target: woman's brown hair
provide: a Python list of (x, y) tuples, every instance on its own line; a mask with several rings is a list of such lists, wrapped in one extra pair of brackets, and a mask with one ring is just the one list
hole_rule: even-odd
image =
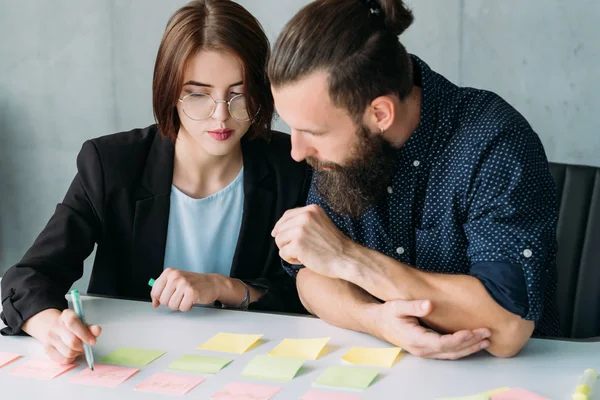
[(225, 51), (234, 54), (241, 60), (243, 67), (245, 93), (248, 103), (249, 115), (255, 115), (251, 126), (246, 135), (248, 139), (260, 137), (269, 139), (274, 108), (269, 80), (266, 73), (266, 66), (270, 53), (269, 42), (259, 22), (242, 6), (230, 0), (195, 0), (180, 9), (170, 18), (162, 38), (155, 64), (153, 82), (153, 109), (155, 118), (162, 135), (175, 141), (180, 127), (180, 121), (176, 108), (183, 82), (183, 76), (187, 62), (201, 50)]

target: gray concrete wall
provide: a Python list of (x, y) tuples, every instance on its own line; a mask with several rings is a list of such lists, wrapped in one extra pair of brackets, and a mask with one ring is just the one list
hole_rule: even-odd
[[(152, 124), (151, 81), (154, 60), (162, 32), (171, 13), (187, 2), (180, 0), (129, 0), (125, 1), (59, 0), (0, 0), (0, 132), (3, 140), (0, 152), (0, 274), (20, 259), (45, 224), (65, 192), (75, 172), (75, 159), (83, 141), (89, 138)], [(541, 137), (551, 161), (600, 166), (600, 126), (594, 113), (600, 111), (600, 76), (597, 65), (600, 60), (600, 36), (597, 26), (600, 15), (600, 2), (589, 0), (410, 0), (417, 22), (400, 38), (410, 51), (420, 56), (436, 70), (458, 84), (490, 89), (500, 94), (526, 116)], [(309, 0), (240, 0), (261, 22), (272, 41), (291, 16)], [(276, 127), (286, 131), (286, 126), (278, 121)], [(79, 287), (85, 287), (85, 277)]]

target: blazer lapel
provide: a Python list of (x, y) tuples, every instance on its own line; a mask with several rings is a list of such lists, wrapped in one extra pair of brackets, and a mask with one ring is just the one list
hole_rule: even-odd
[(269, 234), (274, 220), (276, 196), (274, 177), (266, 160), (263, 149), (265, 143), (261, 140), (256, 140), (243, 143), (244, 175), (244, 205), (241, 228), (232, 264), (230, 275), (241, 278), (255, 278), (261, 275), (265, 264), (271, 238)]
[(174, 153), (174, 144), (168, 139), (163, 138), (160, 133), (156, 132), (140, 184), (135, 193), (135, 211), (133, 225), (132, 250), (131, 254), (132, 272), (131, 287), (127, 289), (137, 298), (148, 300), (151, 288), (147, 284), (150, 278), (156, 278), (162, 273), (168, 227), (171, 188), (173, 175)]

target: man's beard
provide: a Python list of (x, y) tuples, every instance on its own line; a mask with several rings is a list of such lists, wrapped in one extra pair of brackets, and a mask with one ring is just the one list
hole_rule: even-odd
[[(390, 183), (393, 175), (395, 162), (396, 151), (390, 143), (380, 136), (371, 134), (367, 127), (363, 125), (357, 131), (358, 140), (352, 151), (350, 158), (343, 166), (335, 163), (319, 161), (309, 157), (307, 161), (315, 170), (315, 178), (316, 190), (330, 208), (338, 214), (346, 215), (357, 220), (366, 210), (370, 206), (375, 204), (387, 195), (387, 187)], [(330, 168), (325, 171), (321, 168)]]

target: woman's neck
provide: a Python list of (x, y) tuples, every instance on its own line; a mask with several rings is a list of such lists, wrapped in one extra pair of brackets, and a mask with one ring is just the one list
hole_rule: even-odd
[(175, 143), (175, 153), (174, 162), (173, 183), (180, 191), (193, 198), (204, 198), (213, 194), (221, 190), (231, 183), (238, 175), (243, 165), (243, 161), (241, 148), (241, 144), (237, 146), (229, 153), (222, 156), (214, 156), (207, 153), (192, 139), (184, 135), (179, 135)]

